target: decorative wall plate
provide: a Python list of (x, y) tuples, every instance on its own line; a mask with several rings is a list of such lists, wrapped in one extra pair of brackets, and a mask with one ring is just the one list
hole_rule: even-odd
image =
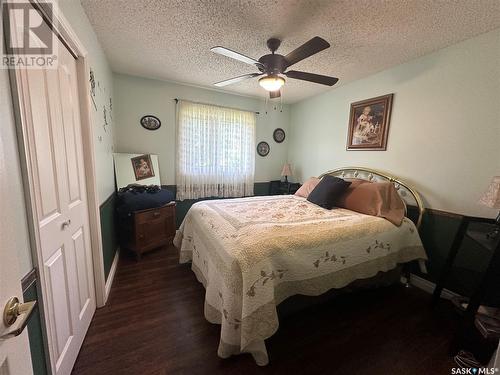
[(278, 143), (282, 143), (285, 139), (285, 132), (282, 128), (278, 128), (274, 130), (273, 135), (274, 140)]
[(268, 143), (264, 141), (260, 142), (259, 142), (257, 146), (257, 152), (260, 156), (264, 157), (267, 156), (270, 150), (270, 147)]
[(150, 115), (146, 115), (141, 118), (140, 123), (145, 129), (150, 130), (157, 130), (161, 125), (161, 121), (156, 116)]

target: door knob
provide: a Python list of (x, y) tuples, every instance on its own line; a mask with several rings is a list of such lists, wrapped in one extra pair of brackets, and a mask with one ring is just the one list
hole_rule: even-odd
[(36, 305), (36, 301), (32, 301), (21, 303), (17, 297), (11, 297), (8, 301), (4, 309), (3, 316), (3, 321), (6, 326), (12, 326), (17, 320), (19, 316), (21, 320), (17, 328), (1, 336), (0, 337), (2, 340), (20, 335), (24, 329), (27, 325)]
[(61, 226), (63, 230), (71, 224), (71, 219), (66, 220), (68, 221), (63, 222)]

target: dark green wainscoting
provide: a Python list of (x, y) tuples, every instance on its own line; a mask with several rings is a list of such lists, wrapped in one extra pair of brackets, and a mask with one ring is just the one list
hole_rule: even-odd
[(100, 219), (102, 240), (103, 258), (105, 274), (105, 278), (107, 279), (118, 247), (116, 221), (116, 194), (114, 193), (100, 205)]
[[(34, 375), (44, 375), (48, 374), (44, 341), (42, 332), (43, 328), (41, 318), (39, 307), (36, 307), (34, 312), (27, 326), (31, 355), (32, 364), (34, 372)], [(39, 301), (37, 290), (38, 279), (35, 268), (22, 279), (23, 297), (24, 301), (31, 301), (35, 300)]]

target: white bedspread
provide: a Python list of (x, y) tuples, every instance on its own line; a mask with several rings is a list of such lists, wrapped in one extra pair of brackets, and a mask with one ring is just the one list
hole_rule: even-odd
[(333, 288), (341, 288), (358, 279), (370, 278), (381, 271), (389, 271), (400, 263), (427, 258), (414, 224), (406, 217), (401, 226), (397, 227), (385, 219), (369, 216), (344, 209), (326, 210), (297, 196), (266, 196), (247, 198), (205, 201), (194, 204), (187, 214), (175, 237), (174, 244), (179, 249), (181, 263), (192, 261), (192, 268), (198, 279), (206, 287), (205, 306), (205, 316), (208, 321), (222, 325), (218, 355), (223, 358), (246, 351), (252, 354), (258, 365), (268, 364), (268, 357), (264, 341), (275, 333), (279, 324), (275, 306), (288, 297), (296, 294), (319, 295)]

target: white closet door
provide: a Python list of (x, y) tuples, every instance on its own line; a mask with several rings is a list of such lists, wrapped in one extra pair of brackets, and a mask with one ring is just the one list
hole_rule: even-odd
[(25, 120), (25, 131), (28, 135), (25, 147), (29, 155), (28, 172), (31, 176), (34, 209), (41, 257), (38, 261), (44, 290), (50, 357), (54, 375), (70, 374), (96, 307), (89, 230), (88, 212), (84, 171), (76, 67), (76, 60), (58, 39), (58, 69), (32, 69), (20, 71)]

